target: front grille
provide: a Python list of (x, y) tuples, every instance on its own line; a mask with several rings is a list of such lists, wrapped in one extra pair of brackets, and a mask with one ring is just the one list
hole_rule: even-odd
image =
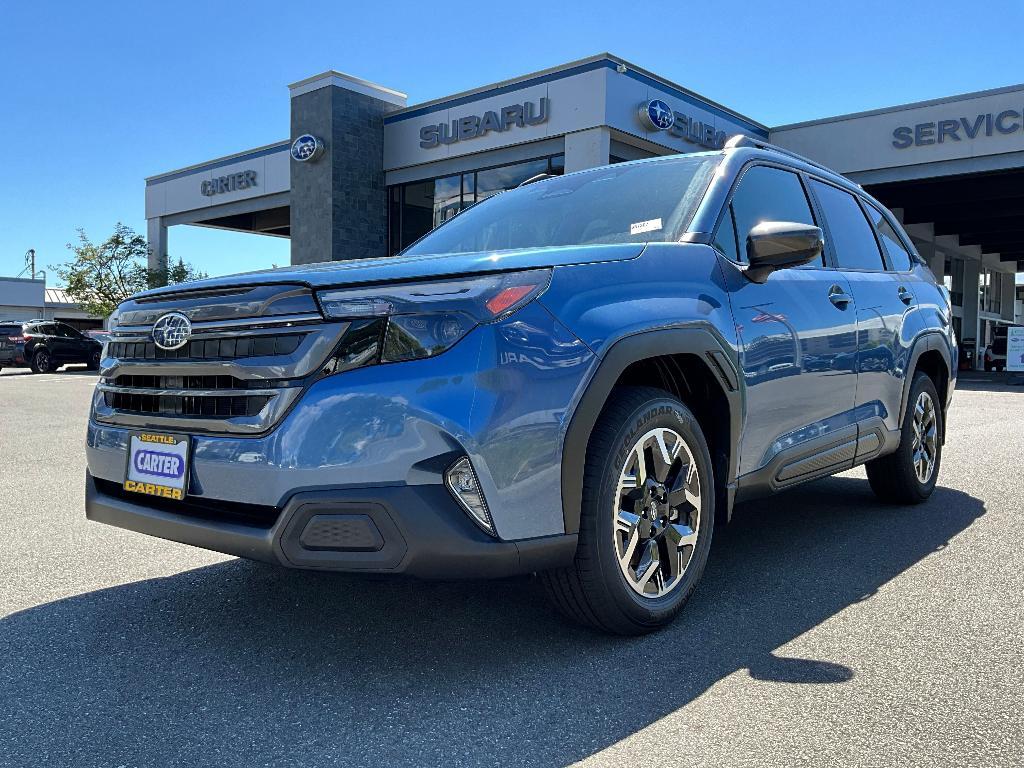
[(198, 418), (226, 418), (247, 416), (251, 417), (258, 416), (273, 396), (269, 395), (184, 395), (146, 394), (134, 392), (118, 392), (104, 391), (104, 401), (106, 406), (120, 412), (142, 415), (148, 414), (171, 417), (180, 416)]
[[(323, 367), (349, 324), (342, 322), (325, 322), (308, 287), (284, 284), (156, 294), (121, 304), (119, 321), (105, 350), (93, 417), (97, 422), (135, 429), (161, 429), (202, 434), (259, 434), (271, 429), (300, 397), (305, 383)], [(158, 349), (152, 337), (153, 324), (170, 311), (184, 313), (192, 323), (192, 337), (179, 350)]]
[(272, 527), (280, 515), (280, 509), (274, 506), (256, 505), (202, 498), (189, 495), (182, 501), (174, 501), (127, 491), (118, 483), (93, 477), (97, 490), (102, 493), (131, 503), (181, 515), (221, 522), (229, 522), (267, 529)]
[(246, 380), (228, 375), (205, 375), (201, 376), (183, 375), (152, 375), (120, 374), (113, 378), (103, 380), (108, 384), (115, 387), (142, 389), (218, 390), (266, 389), (284, 386), (286, 382), (278, 380)]
[(289, 334), (248, 336), (194, 340), (175, 350), (166, 350), (156, 346), (154, 342), (113, 342), (108, 345), (107, 356), (127, 360), (225, 360), (242, 358), (292, 354), (299, 346), (306, 334), (298, 333)]

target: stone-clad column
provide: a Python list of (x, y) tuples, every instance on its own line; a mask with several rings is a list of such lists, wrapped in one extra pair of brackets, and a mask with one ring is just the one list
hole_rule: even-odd
[(334, 260), (387, 256), (387, 202), (383, 164), (384, 114), (405, 107), (405, 95), (341, 73), (331, 71), (291, 85), (291, 141), (309, 133), (323, 143), (323, 151), (316, 157), (301, 163), (292, 156), (290, 201), (291, 263), (300, 264)]

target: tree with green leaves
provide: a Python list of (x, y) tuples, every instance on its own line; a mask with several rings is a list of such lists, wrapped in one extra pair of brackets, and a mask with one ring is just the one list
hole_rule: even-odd
[(121, 223), (117, 223), (111, 236), (101, 243), (93, 243), (83, 229), (78, 229), (79, 243), (67, 245), (74, 255), (72, 260), (64, 264), (49, 266), (64, 283), (69, 297), (91, 314), (104, 317), (109, 316), (120, 303), (135, 294), (148, 288), (181, 283), (207, 277), (180, 259), (158, 270), (150, 271), (148, 265), (150, 249), (145, 239), (131, 228)]

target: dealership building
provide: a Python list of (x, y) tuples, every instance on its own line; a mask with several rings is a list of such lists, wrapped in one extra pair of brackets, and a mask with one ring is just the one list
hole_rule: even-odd
[(408, 105), (404, 93), (331, 70), (290, 85), (290, 135), (277, 143), (152, 176), (146, 180), (146, 215), (154, 265), (166, 256), (168, 227), (196, 225), (290, 238), (292, 264), (392, 255), (465, 207), (542, 173), (557, 174), (633, 159), (718, 148), (732, 135), (743, 134), (787, 148), (845, 174), (893, 209), (938, 277), (944, 280), (952, 295), (956, 330), (969, 360), (991, 340), (994, 325), (1023, 320), (1014, 277), (1024, 266), (1024, 84), (772, 128), (615, 56), (605, 54), (420, 104)]

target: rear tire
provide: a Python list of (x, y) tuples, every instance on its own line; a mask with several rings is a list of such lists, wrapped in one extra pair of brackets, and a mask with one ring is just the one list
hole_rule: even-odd
[(36, 352), (31, 359), (30, 368), (33, 373), (48, 373), (55, 370), (52, 358), (47, 350), (43, 349)]
[(685, 405), (662, 390), (650, 388), (622, 388), (614, 391), (593, 431), (588, 448), (584, 475), (579, 540), (573, 565), (540, 574), (541, 582), (554, 605), (572, 620), (613, 634), (640, 635), (670, 624), (689, 598), (703, 573), (711, 544), (715, 512), (715, 487), (708, 445), (694, 416)]
[(865, 467), (872, 490), (883, 501), (900, 504), (916, 504), (924, 502), (934, 490), (941, 463), (943, 424), (943, 412), (935, 385), (925, 373), (917, 372), (913, 379), (902, 426), (899, 448), (893, 453), (868, 462)]

